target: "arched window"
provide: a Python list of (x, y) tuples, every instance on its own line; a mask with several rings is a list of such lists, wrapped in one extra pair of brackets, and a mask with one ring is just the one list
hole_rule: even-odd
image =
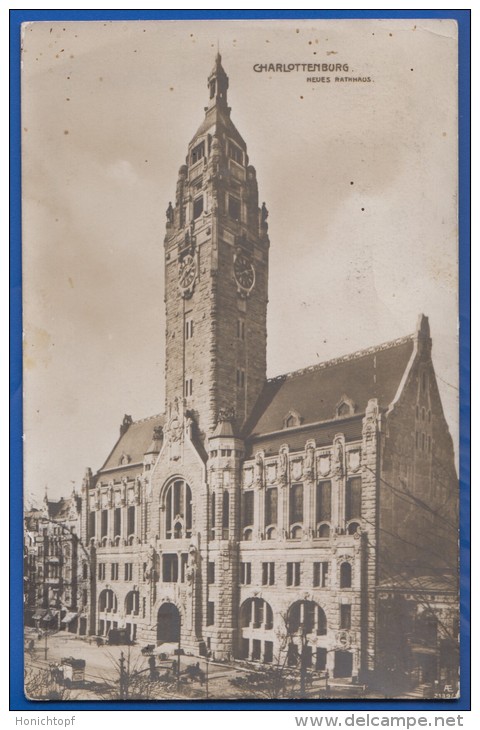
[(130, 591), (127, 595), (125, 601), (125, 609), (126, 615), (139, 615), (139, 608), (140, 604), (139, 597), (139, 591)]
[(341, 563), (340, 568), (340, 588), (350, 588), (352, 584), (352, 568), (350, 563), (345, 561), (346, 562)]
[(192, 523), (192, 496), (190, 487), (183, 479), (177, 479), (168, 486), (165, 498), (165, 531), (167, 539), (179, 539), (191, 537)]
[(99, 600), (99, 612), (112, 612), (116, 613), (118, 609), (118, 605), (117, 598), (114, 592), (110, 589), (105, 589), (100, 593)]
[(287, 628), (289, 635), (293, 636), (300, 631), (305, 634), (315, 634), (319, 636), (327, 634), (327, 619), (324, 611), (315, 601), (300, 600), (291, 605), (287, 614)]
[(355, 534), (359, 531), (360, 527), (359, 523), (357, 522), (350, 522), (347, 528), (347, 532), (350, 536)]
[(271, 606), (264, 600), (260, 598), (250, 598), (243, 603), (240, 610), (240, 622), (241, 628), (248, 628), (269, 630), (273, 630), (273, 612)]
[(322, 523), (324, 524), (320, 524), (317, 528), (317, 536), (320, 538), (329, 538), (330, 536), (330, 525), (326, 523)]

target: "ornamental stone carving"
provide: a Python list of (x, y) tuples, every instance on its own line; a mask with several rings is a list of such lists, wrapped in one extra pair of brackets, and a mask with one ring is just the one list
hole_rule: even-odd
[(282, 486), (286, 485), (288, 481), (288, 445), (281, 445), (279, 452), (279, 481)]
[(337, 434), (334, 439), (334, 448), (335, 470), (337, 476), (343, 476), (345, 472), (345, 466), (344, 461), (345, 457), (344, 452), (344, 438), (342, 434)]
[(259, 452), (255, 455), (254, 478), (255, 486), (260, 489), (262, 489), (264, 485), (263, 470), (263, 452)]
[(315, 441), (307, 441), (306, 446), (305, 452), (304, 467), (304, 478), (308, 480), (313, 480), (315, 476)]

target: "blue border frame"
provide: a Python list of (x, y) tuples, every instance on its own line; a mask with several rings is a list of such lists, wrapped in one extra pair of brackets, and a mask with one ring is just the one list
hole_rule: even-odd
[[(223, 710), (267, 710), (326, 711), (332, 710), (365, 711), (437, 710), (454, 711), (470, 709), (470, 536), (471, 532), (470, 511), (470, 206), (470, 10), (244, 10), (10, 10), (10, 105), (11, 110), (10, 143), (11, 238), (10, 247), (10, 474), (10, 709), (19, 711), (146, 710), (218, 711)], [(461, 644), (460, 659), (463, 694), (458, 700), (388, 701), (363, 700), (325, 701), (312, 700), (296, 701), (170, 701), (138, 702), (82, 701), (41, 703), (27, 700), (23, 693), (23, 592), (18, 567), (23, 564), (23, 500), (18, 499), (23, 490), (22, 383), (21, 185), (20, 56), (20, 24), (27, 21), (118, 20), (297, 19), (388, 19), (449, 18), (457, 21), (459, 34), (459, 293), (460, 349), (460, 513)]]

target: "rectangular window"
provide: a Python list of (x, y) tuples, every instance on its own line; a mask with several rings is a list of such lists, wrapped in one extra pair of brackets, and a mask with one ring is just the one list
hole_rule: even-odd
[(331, 521), (331, 481), (323, 481), (317, 484), (316, 495), (316, 523), (329, 522)]
[(243, 492), (242, 526), (245, 527), (253, 525), (254, 521), (254, 495), (253, 491)]
[(186, 572), (188, 564), (188, 553), (182, 553), (180, 557), (181, 559), (181, 574), (180, 579), (183, 584), (186, 580)]
[(105, 580), (106, 576), (106, 564), (104, 563), (99, 563), (98, 566), (98, 576), (99, 580)]
[(240, 580), (241, 584), (246, 585), (251, 585), (251, 562), (240, 562)]
[(206, 143), (202, 142), (193, 148), (191, 155), (191, 163), (192, 165), (201, 160), (205, 155), (205, 144)]
[(102, 538), (107, 536), (108, 530), (108, 510), (102, 510), (101, 515), (101, 536)]
[(290, 493), (290, 525), (303, 522), (303, 484), (295, 484), (291, 486)]
[(265, 527), (277, 524), (278, 504), (278, 491), (276, 487), (266, 489), (265, 496)]
[(238, 163), (241, 164), (243, 163), (243, 154), (241, 149), (236, 145), (231, 142), (229, 142), (229, 154), (232, 159)]
[(262, 585), (275, 585), (275, 562), (262, 562)]
[(208, 600), (207, 605), (207, 626), (209, 626), (214, 625), (215, 619), (215, 606), (214, 602)]
[(313, 587), (326, 587), (328, 578), (328, 562), (315, 562), (313, 565)]
[(362, 516), (361, 512), (362, 494), (362, 486), (361, 477), (354, 477), (349, 479), (346, 486), (346, 520), (358, 519)]
[(273, 642), (269, 641), (265, 641), (264, 646), (264, 662), (267, 663), (272, 663), (273, 661)]
[(193, 338), (193, 318), (189, 318), (185, 320), (185, 339), (188, 340)]
[(176, 583), (178, 580), (178, 555), (174, 554), (163, 554), (163, 582), (172, 582)]
[(340, 629), (351, 629), (351, 605), (347, 604), (341, 604), (340, 609)]
[(124, 569), (125, 573), (125, 581), (132, 581), (133, 579), (133, 564), (131, 563), (125, 563)]
[(213, 561), (209, 561), (207, 567), (207, 576), (208, 584), (214, 584), (215, 582), (215, 562)]
[(193, 218), (196, 219), (200, 217), (202, 215), (203, 211), (203, 195), (198, 197), (194, 200), (193, 207)]
[(115, 508), (114, 513), (114, 537), (120, 536), (121, 534), (121, 508)]
[(238, 319), (237, 322), (237, 338), (241, 340), (245, 340), (245, 321), (242, 319)]
[(185, 397), (189, 397), (192, 396), (193, 392), (193, 379), (188, 377), (185, 381)]
[(242, 390), (245, 386), (245, 373), (244, 369), (237, 369), (236, 373), (237, 379), (237, 387), (241, 388)]
[(286, 582), (287, 586), (300, 586), (300, 562), (287, 562), (287, 578)]
[(95, 537), (96, 531), (96, 512), (90, 512), (89, 514), (88, 533), (88, 537), (90, 538)]
[(119, 564), (117, 563), (112, 563), (111, 566), (111, 580), (118, 580), (119, 572)]
[(128, 536), (135, 535), (135, 506), (129, 506), (127, 512), (127, 532)]
[(88, 593), (87, 589), (83, 589), (82, 594), (82, 600), (83, 606), (86, 606), (88, 602)]
[(228, 215), (234, 220), (239, 221), (241, 216), (241, 204), (239, 199), (229, 194), (228, 199)]

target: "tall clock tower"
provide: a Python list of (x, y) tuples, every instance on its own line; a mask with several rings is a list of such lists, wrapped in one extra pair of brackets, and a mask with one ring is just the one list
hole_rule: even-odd
[(228, 79), (218, 53), (208, 81), (208, 104), (205, 108), (205, 118), (190, 143), (185, 163), (179, 170), (175, 203), (168, 206), (165, 242), (166, 354), (166, 405), (182, 399), (196, 422), (200, 438), (204, 439), (212, 434), (221, 412), (234, 412), (233, 428), (238, 433), (251, 412), (266, 379), (266, 322), (269, 244), (266, 207), (259, 207), (255, 169), (249, 163), (245, 142), (232, 122), (227, 101)]

